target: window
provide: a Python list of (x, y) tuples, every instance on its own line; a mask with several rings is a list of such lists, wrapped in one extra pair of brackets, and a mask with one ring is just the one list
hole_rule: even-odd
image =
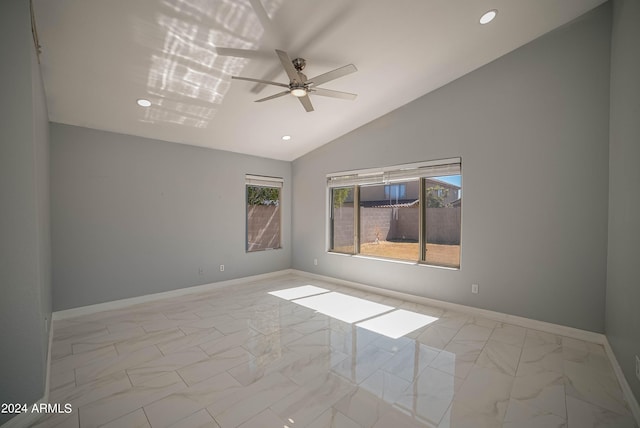
[[(358, 254), (388, 258), (419, 261), (419, 183), (417, 179), (408, 183), (389, 185), (375, 185), (361, 186), (360, 191), (359, 205), (360, 249)], [(402, 203), (399, 197), (388, 198), (386, 192), (390, 189), (398, 192), (402, 189), (406, 192), (407, 185), (413, 190), (413, 201), (409, 203)]]
[(250, 252), (281, 248), (281, 192), (283, 184), (282, 178), (247, 175), (245, 179), (246, 187), (246, 251)]
[(350, 253), (354, 253), (354, 192), (354, 187), (341, 187), (331, 189), (331, 203), (330, 232), (331, 248), (333, 252)]
[(329, 251), (411, 261), (437, 266), (453, 268), (460, 268), (461, 220), (461, 158), (455, 158), (377, 169), (331, 174), (327, 176), (330, 199)]
[(392, 200), (406, 199), (406, 184), (394, 184), (392, 185), (385, 185), (384, 188), (385, 195), (385, 199)]
[(432, 177), (424, 179), (425, 184), (424, 207), (425, 230), (424, 243), (424, 262), (431, 265), (456, 268), (460, 268), (460, 255), (461, 207), (460, 186), (461, 174), (446, 176)]

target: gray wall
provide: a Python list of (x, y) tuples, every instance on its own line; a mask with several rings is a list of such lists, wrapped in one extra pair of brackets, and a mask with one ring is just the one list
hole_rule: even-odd
[[(51, 123), (51, 163), (53, 266), (53, 302), (55, 310), (60, 310), (291, 268), (291, 163), (59, 124)], [(245, 173), (283, 177), (285, 181), (282, 198), (282, 249), (251, 253), (245, 253)], [(225, 264), (225, 272), (218, 270), (221, 264)]]
[[(608, 138), (610, 27), (610, 8), (607, 3), (569, 25), (555, 31), (467, 75), (300, 158), (293, 162), (294, 195), (293, 228), (294, 243), (293, 268), (419, 295), (599, 332), (603, 332), (607, 245)], [(461, 270), (450, 270), (326, 254), (326, 173), (462, 156), (463, 182)], [(471, 283), (480, 283), (480, 294), (471, 294)]]
[[(0, 352), (0, 403), (34, 403), (44, 396), (48, 335), (48, 322), (51, 316), (51, 287), (49, 211), (49, 157), (48, 120), (43, 88), (32, 39), (30, 25), (29, 2), (21, 0), (4, 1), (0, 4), (0, 84), (2, 97), (0, 102), (0, 341), (2, 348)], [(0, 425), (10, 419), (10, 415), (0, 413)]]
[(610, 157), (608, 269), (607, 273), (606, 306), (606, 334), (636, 399), (640, 401), (640, 383), (634, 373), (634, 355), (640, 356), (640, 311), (637, 306), (640, 301), (640, 285), (637, 272), (638, 257), (640, 253), (640, 194), (638, 190), (640, 183), (640, 105), (640, 11), (640, 2), (636, 0), (614, 0), (613, 5), (613, 18), (611, 72)]

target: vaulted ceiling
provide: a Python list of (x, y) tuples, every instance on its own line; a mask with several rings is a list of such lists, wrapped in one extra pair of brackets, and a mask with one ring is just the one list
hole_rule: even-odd
[[(493, 60), (570, 21), (598, 5), (605, 0), (167, 0), (34, 0), (35, 15), (42, 52), (40, 57), (50, 121), (284, 160), (294, 159)], [(305, 74), (310, 77), (353, 63), (359, 71), (324, 84), (324, 88), (359, 94), (354, 101), (309, 95), (315, 110), (307, 113), (292, 95), (258, 103), (253, 101), (280, 92), (283, 88), (230, 79), (233, 75), (290, 83), (274, 49), (307, 59)], [(499, 10), (495, 21), (480, 26), (480, 15), (491, 9)], [(147, 108), (135, 104), (140, 97), (152, 103)]]

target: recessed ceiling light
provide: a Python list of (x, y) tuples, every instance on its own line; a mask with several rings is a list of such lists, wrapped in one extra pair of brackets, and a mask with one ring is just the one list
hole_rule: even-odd
[(150, 101), (146, 99), (141, 98), (136, 101), (139, 106), (143, 107), (147, 107), (151, 106), (151, 102)]
[(291, 136), (289, 135), (284, 135), (283, 137), (282, 135), (282, 140), (286, 141), (291, 140)]
[(481, 17), (479, 21), (481, 25), (487, 24), (493, 20), (496, 16), (498, 12), (497, 9), (493, 9), (488, 11), (484, 14)]

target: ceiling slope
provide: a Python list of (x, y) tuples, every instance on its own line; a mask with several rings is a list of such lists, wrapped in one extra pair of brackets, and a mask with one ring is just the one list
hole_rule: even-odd
[[(328, 0), (321, 2), (310, 0), (34, 0), (37, 26), (42, 47), (41, 66), (51, 121), (283, 160), (294, 159), (469, 72), (570, 21), (604, 2), (600, 0), (428, 0)], [(355, 102), (311, 95), (315, 111), (306, 113), (297, 100), (287, 95), (260, 104), (253, 101), (281, 92), (281, 88), (230, 79), (234, 75), (289, 83), (274, 49), (286, 50), (292, 58), (306, 58), (306, 76), (315, 76), (348, 64), (354, 64), (359, 71), (322, 85), (327, 89), (359, 94)], [(490, 8), (500, 11), (491, 24), (479, 25), (479, 17)], [(141, 97), (152, 102), (146, 109), (135, 103)], [(291, 140), (283, 141), (282, 135), (291, 135)]]

